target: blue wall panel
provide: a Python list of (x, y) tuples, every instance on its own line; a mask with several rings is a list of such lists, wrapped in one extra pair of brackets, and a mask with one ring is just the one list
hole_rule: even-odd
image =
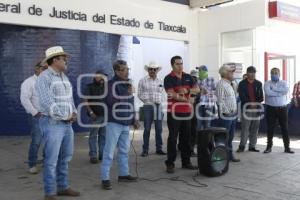
[[(29, 135), (29, 130), (27, 116), (19, 100), (20, 92), (20, 86), (23, 80), (32, 75), (34, 70), (34, 66), (39, 60), (43, 58), (45, 49), (51, 46), (60, 45), (71, 55), (67, 74), (74, 88), (75, 105), (77, 105), (81, 102), (77, 95), (77, 79), (78, 75), (88, 73), (93, 73), (101, 68), (103, 70), (112, 77), (112, 64), (116, 57), (120, 36), (97, 32), (92, 32), (71, 30), (51, 29), (22, 26), (18, 26), (1, 24), (0, 27), (0, 113), (0, 135)], [(76, 131), (83, 131), (76, 124), (74, 126)], [(88, 82), (88, 79), (84, 79), (84, 84)]]

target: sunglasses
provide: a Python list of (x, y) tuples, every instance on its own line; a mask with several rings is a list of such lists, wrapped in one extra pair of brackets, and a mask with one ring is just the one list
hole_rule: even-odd
[(148, 68), (148, 71), (157, 71), (157, 68)]

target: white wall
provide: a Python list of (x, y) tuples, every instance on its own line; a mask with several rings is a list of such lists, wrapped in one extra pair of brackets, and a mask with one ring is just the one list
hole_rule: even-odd
[[(182, 57), (184, 62), (184, 70), (189, 73), (188, 50), (188, 46), (184, 42), (180, 41), (168, 40), (148, 38), (139, 37), (141, 44), (134, 44), (132, 47), (133, 51), (132, 53), (133, 59), (133, 64), (130, 71), (131, 75), (131, 80), (132, 78), (136, 89), (137, 89), (139, 80), (148, 74), (144, 69), (144, 66), (150, 62), (153, 61), (162, 66), (162, 70), (158, 73), (158, 77), (162, 79), (171, 72), (170, 60), (174, 55), (178, 55)], [(142, 102), (136, 98), (136, 102), (137, 106), (141, 106)]]
[(211, 75), (217, 78), (218, 76), (218, 70), (221, 64), (221, 38), (220, 40), (221, 33), (239, 30), (253, 29), (259, 26), (264, 26), (266, 22), (267, 1), (261, 0), (253, 0), (251, 1), (226, 7), (219, 7), (203, 12), (199, 12), (199, 53), (198, 60), (199, 64), (204, 64), (208, 66)]

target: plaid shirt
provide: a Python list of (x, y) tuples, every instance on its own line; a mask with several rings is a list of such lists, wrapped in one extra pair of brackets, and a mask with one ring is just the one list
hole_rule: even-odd
[(233, 114), (237, 112), (237, 105), (236, 96), (235, 87), (233, 83), (227, 80), (222, 78), (217, 84), (216, 89), (217, 102), (218, 102), (220, 113), (225, 114)]
[(73, 112), (77, 112), (74, 104), (72, 88), (71, 84), (67, 76), (63, 73), (58, 73), (52, 69), (54, 68), (49, 67), (48, 69), (41, 73), (37, 80), (36, 87), (39, 99), (39, 110), (43, 115), (50, 116), (56, 120), (67, 120)]
[(205, 105), (205, 107), (211, 107), (215, 106), (216, 100), (215, 91), (216, 93), (216, 87), (214, 78), (210, 77), (207, 78), (203, 80), (199, 80), (198, 83), (200, 89), (204, 88), (207, 92), (207, 94), (201, 94), (200, 99), (198, 99), (199, 104), (201, 105)]
[(298, 100), (299, 102), (300, 96), (300, 81), (298, 82), (294, 85), (293, 94), (292, 93), (293, 97), (294, 102), (299, 103)]
[(155, 103), (160, 104), (162, 103), (163, 93), (164, 89), (162, 80), (157, 78), (154, 80), (148, 76), (145, 77), (139, 81), (138, 88), (138, 96), (141, 101), (146, 104), (149, 103)]

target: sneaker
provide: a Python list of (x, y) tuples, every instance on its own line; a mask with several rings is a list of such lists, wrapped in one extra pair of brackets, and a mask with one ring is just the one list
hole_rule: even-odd
[(111, 190), (112, 188), (112, 186), (110, 180), (103, 180), (102, 183), (102, 188), (105, 190)]
[(67, 189), (62, 191), (58, 191), (57, 194), (59, 196), (67, 196), (76, 197), (80, 196), (80, 192), (78, 192), (74, 190), (73, 190), (70, 188)]
[(137, 179), (137, 177), (130, 176), (132, 175), (129, 175), (125, 176), (119, 176), (118, 179), (119, 182), (137, 182), (138, 177)]
[(183, 164), (182, 167), (184, 169), (192, 170), (196, 170), (199, 168), (196, 166), (194, 166), (190, 163), (186, 164)]
[(161, 150), (157, 150), (156, 153), (158, 155), (166, 155), (166, 153), (165, 152)]
[(38, 174), (39, 171), (38, 171), (37, 167), (33, 167), (29, 168), (28, 172), (31, 174)]
[(99, 162), (97, 158), (93, 157), (90, 158), (90, 163), (93, 164), (97, 164)]
[(52, 195), (48, 196), (45, 196), (45, 200), (57, 200), (56, 196)]

